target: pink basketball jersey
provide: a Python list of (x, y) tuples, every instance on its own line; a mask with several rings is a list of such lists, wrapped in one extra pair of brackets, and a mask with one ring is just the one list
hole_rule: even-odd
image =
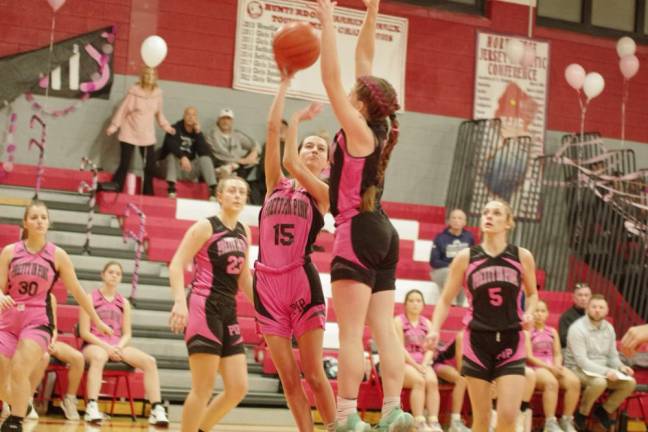
[(303, 187), (295, 188), (291, 180), (282, 178), (275, 190), (267, 197), (260, 213), (259, 231), (260, 235), (259, 262), (264, 265), (276, 269), (303, 263), (312, 250), (313, 244), (324, 223), (323, 216), (319, 211), (314, 200)]
[(419, 318), (418, 322), (415, 326), (411, 323), (405, 314), (401, 314), (400, 317), (403, 327), (404, 341), (406, 351), (412, 356), (415, 361), (419, 362), (423, 359), (425, 338), (429, 330), (423, 318)]
[(48, 303), (49, 293), (53, 285), (58, 277), (58, 273), (55, 269), (55, 255), (56, 247), (53, 243), (49, 242), (38, 252), (32, 253), (28, 251), (23, 241), (14, 244), (13, 256), (9, 266), (8, 289), (8, 294), (13, 298), (16, 303), (31, 306), (44, 306)]
[(117, 343), (122, 335), (122, 329), (124, 305), (125, 300), (121, 294), (117, 292), (112, 300), (108, 300), (101, 292), (99, 288), (92, 292), (92, 301), (95, 309), (101, 320), (113, 330), (113, 336), (107, 336), (101, 333), (96, 327), (94, 323), (91, 324), (91, 333), (103, 340), (108, 341), (112, 344)]
[(530, 332), (531, 342), (533, 355), (539, 359), (549, 364), (553, 364), (554, 357), (553, 353), (554, 337), (551, 327), (546, 326), (541, 330), (533, 328)]
[(217, 217), (213, 216), (208, 219), (212, 227), (212, 235), (199, 251), (194, 258), (195, 273), (192, 285), (192, 292), (207, 297), (211, 295), (221, 295), (223, 299), (230, 299), (233, 303), (238, 289), (238, 279), (245, 263), (245, 257), (249, 246), (245, 229), (239, 221), (232, 231)]

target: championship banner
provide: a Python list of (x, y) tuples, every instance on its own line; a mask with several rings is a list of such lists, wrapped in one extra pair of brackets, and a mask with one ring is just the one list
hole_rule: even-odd
[(55, 42), (50, 53), (48, 46), (28, 51), (0, 57), (0, 103), (4, 102), (9, 103), (23, 93), (45, 94), (45, 89), (49, 86), (49, 96), (77, 99), (86, 94), (94, 98), (108, 99), (113, 80), (113, 70), (112, 65), (115, 37), (114, 26), (104, 28)]
[[(474, 190), (480, 194), (486, 193), (492, 198), (502, 198), (511, 204), (517, 217), (532, 219), (538, 218), (539, 195), (534, 190), (537, 186), (539, 172), (533, 160), (544, 153), (548, 83), (549, 59), (549, 42), (483, 32), (478, 32), (476, 47), (476, 67), (473, 118), (478, 119), (500, 118), (501, 122), (500, 136), (483, 150), (483, 156), (491, 164), (486, 164), (506, 173), (504, 178), (500, 179), (490, 173), (475, 176)], [(531, 61), (525, 65), (512, 62), (507, 55), (506, 48), (510, 39), (517, 39), (535, 54)], [(518, 150), (506, 147), (521, 145), (524, 141), (516, 137), (530, 136), (530, 145)], [(470, 213), (480, 212), (481, 208), (470, 207)], [(506, 154), (504, 162), (502, 154)]]
[[(275, 63), (272, 48), (272, 39), (274, 34), (283, 24), (296, 21), (310, 22), (319, 34), (319, 23), (311, 7), (313, 3), (295, 0), (238, 0), (238, 10), (233, 88), (267, 94), (275, 94), (280, 80), (280, 75)], [(405, 80), (408, 22), (405, 18), (383, 15), (379, 15), (377, 22), (375, 56), (372, 74), (387, 79), (397, 91), (400, 104), (404, 109)], [(337, 31), (337, 45), (342, 78), (345, 89), (351, 90), (355, 80), (355, 46), (365, 13), (364, 11), (340, 7), (336, 7), (334, 18)], [(319, 60), (309, 68), (298, 72), (293, 79), (288, 95), (311, 100), (328, 101), (321, 79)]]

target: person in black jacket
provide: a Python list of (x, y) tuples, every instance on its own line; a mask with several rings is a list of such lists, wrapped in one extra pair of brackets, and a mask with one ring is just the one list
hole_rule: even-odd
[(175, 135), (166, 134), (158, 159), (165, 161), (165, 176), (168, 186), (168, 196), (172, 198), (176, 197), (176, 183), (179, 177), (183, 180), (197, 180), (200, 174), (210, 188), (210, 200), (215, 200), (216, 188), (216, 179), (210, 149), (200, 128), (196, 107), (187, 107), (184, 112), (183, 119), (173, 125), (176, 131)]
[(562, 348), (566, 348), (567, 344), (567, 339), (569, 328), (572, 323), (584, 315), (589, 301), (592, 296), (592, 292), (591, 289), (587, 283), (576, 283), (573, 294), (573, 299), (574, 303), (572, 307), (567, 310), (560, 316), (559, 323), (559, 332), (558, 330), (561, 346)]
[[(471, 247), (476, 243), (472, 234), (464, 229), (467, 221), (466, 214), (460, 209), (455, 209), (450, 212), (448, 219), (448, 225), (445, 230), (436, 236), (432, 244), (430, 259), (430, 265), (432, 269), (431, 276), (432, 280), (438, 285), (440, 292), (443, 288), (448, 274), (448, 268), (454, 257), (460, 250)], [(463, 291), (456, 298), (455, 303), (459, 305), (463, 305), (465, 298)]]

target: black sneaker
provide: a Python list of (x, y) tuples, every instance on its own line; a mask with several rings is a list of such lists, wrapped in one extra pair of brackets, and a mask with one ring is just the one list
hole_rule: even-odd
[(605, 429), (608, 430), (614, 425), (615, 421), (610, 416), (608, 412), (604, 409), (602, 405), (598, 405), (595, 409), (593, 413), (594, 417), (598, 420)]
[(581, 432), (586, 431), (587, 423), (587, 416), (584, 415), (577, 411), (574, 416), (574, 425), (577, 430)]
[(0, 428), (0, 432), (22, 432), (22, 418), (18, 418), (13, 416), (9, 416), (4, 422)]

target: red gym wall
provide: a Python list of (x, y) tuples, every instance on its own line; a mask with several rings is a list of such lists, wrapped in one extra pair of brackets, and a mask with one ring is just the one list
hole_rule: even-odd
[[(115, 69), (118, 74), (136, 74), (139, 67), (139, 45), (146, 35), (157, 33), (166, 39), (170, 53), (159, 71), (161, 79), (225, 87), (231, 87), (237, 0), (68, 0), (56, 16), (56, 40), (61, 39), (111, 24), (116, 24), (118, 39), (115, 55)], [(440, 9), (419, 7), (383, 0), (383, 13), (408, 17), (410, 23), (407, 70), (406, 110), (464, 118), (471, 117), (473, 96), (475, 34), (478, 29), (526, 36), (528, 7), (495, 0), (488, 0), (486, 17), (448, 12)], [(579, 126), (579, 109), (574, 91), (568, 87), (563, 77), (564, 68), (573, 61), (582, 64), (587, 71), (599, 71), (606, 80), (605, 92), (591, 103), (588, 113), (586, 129), (599, 131), (606, 137), (620, 137), (620, 106), (622, 86), (614, 40), (589, 36), (578, 33), (539, 27), (535, 29), (535, 37), (551, 41), (551, 62), (548, 128), (552, 130), (576, 130)], [(0, 15), (0, 56), (39, 47), (48, 44), (52, 11), (45, 0), (23, 0), (9, 4), (6, 0), (0, 0), (3, 9)], [(627, 139), (648, 143), (648, 107), (645, 103), (645, 96), (648, 92), (648, 47), (640, 46), (637, 54), (643, 67), (631, 83), (627, 115)], [(339, 0), (342, 6), (361, 7), (361, 0)]]

